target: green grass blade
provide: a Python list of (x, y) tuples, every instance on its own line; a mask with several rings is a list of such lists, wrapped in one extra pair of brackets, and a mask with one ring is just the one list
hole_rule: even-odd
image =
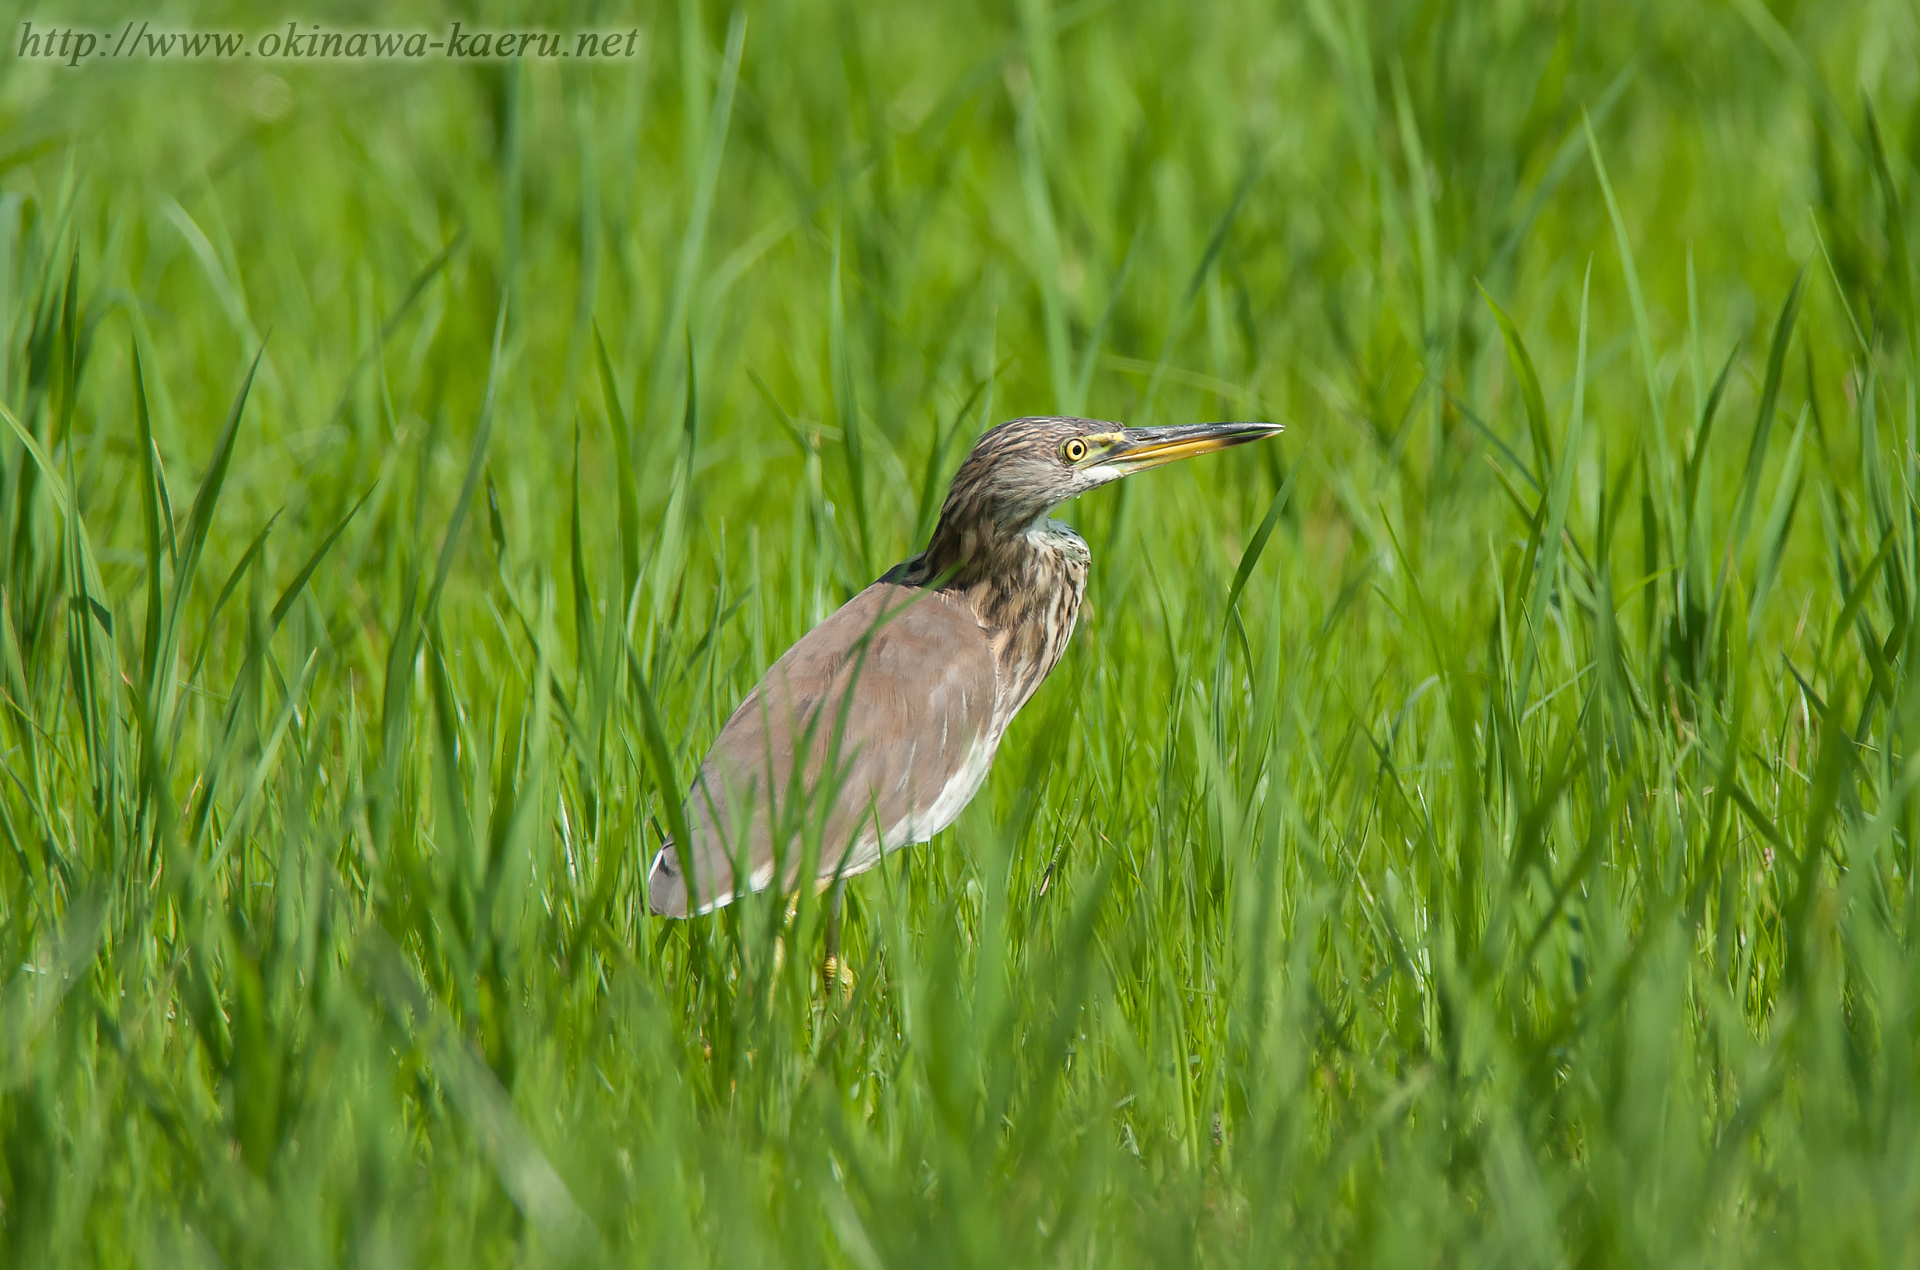
[(690, 910), (698, 904), (694, 891), (696, 880), (691, 853), (693, 849), (681, 801), (683, 786), (677, 776), (673, 753), (651, 688), (637, 656), (629, 646), (628, 653), (630, 678), (641, 712), (647, 764), (653, 776), (661, 814), (665, 817), (669, 834), (675, 847), (683, 877), (688, 885)]
[(1658, 362), (1655, 355), (1639, 274), (1624, 220), (1604, 165), (1590, 119), (1583, 109), (1582, 120), (1589, 152), (1608, 212), (1621, 262), (1647, 389), (1650, 415), (1655, 442), (1654, 452), (1662, 477), (1670, 470), (1670, 452), (1664, 417), (1664, 396), (1658, 384)]
[(335, 543), (361, 509), (372, 496), (371, 489), (359, 498), (326, 534), (278, 597), (269, 615), (269, 628), (276, 631), (281, 623)]
[(501, 354), (507, 316), (506, 303), (503, 299), (496, 319), (485, 392), (463, 481), (438, 557), (433, 581), (422, 610), (423, 621), (431, 622), (451, 569), (465, 519), (485, 469), (486, 453), (491, 434), (496, 397), (501, 369)]
[[(603, 400), (614, 439), (616, 471), (615, 475), (623, 586), (621, 611), (628, 606), (638, 581), (640, 540), (638, 491), (632, 452), (631, 435), (608, 354), (596, 323), (592, 329)], [(576, 437), (576, 474), (577, 470), (577, 441)]]
[(1545, 520), (1538, 565), (1530, 580), (1528, 630), (1518, 683), (1520, 700), (1526, 700), (1537, 659), (1538, 642), (1544, 629), (1548, 598), (1558, 585), (1561, 540), (1571, 499), (1573, 479), (1584, 428), (1588, 300), (1591, 278), (1590, 263), (1583, 281), (1571, 414), (1561, 461), (1551, 469)]
[(1482, 287), (1481, 295), (1494, 317), (1501, 334), (1507, 354), (1520, 390), (1524, 412), (1539, 469), (1545, 480), (1555, 467), (1544, 399), (1536, 372), (1517, 329), (1509, 317)]
[(185, 600), (191, 589), (212, 524), (213, 514), (226, 479), (242, 414), (264, 351), (264, 345), (256, 353), (217, 440), (207, 468), (189, 511), (184, 541), (180, 551), (180, 564), (175, 573), (173, 601), (169, 611), (167, 649), (177, 646), (179, 625)]
[(1235, 610), (1238, 599), (1260, 558), (1272, 533), (1284, 511), (1303, 465), (1296, 462), (1289, 470), (1286, 479), (1274, 496), (1265, 515), (1243, 552), (1225, 602), (1225, 611), (1230, 614)]
[(143, 548), (147, 589), (140, 683), (142, 693), (151, 699), (160, 649), (163, 596), (161, 587), (158, 488), (162, 478), (156, 467), (156, 454), (139, 352), (136, 342), (130, 346), (137, 446), (142, 470), (140, 498)]
[(1797, 274), (1777, 319), (1772, 338), (1759, 406), (1736, 504), (1727, 562), (1716, 588), (1715, 610), (1725, 583), (1725, 568), (1732, 568), (1733, 552), (1744, 548), (1765, 461), (1767, 445), (1772, 432), (1787, 350), (1799, 310), (1807, 270), (1804, 264)]
[(870, 576), (874, 570), (863, 429), (855, 396), (842, 294), (842, 263), (840, 234), (836, 229), (831, 260), (828, 305), (828, 334), (830, 371), (832, 378), (835, 415), (840, 430), (860, 553), (859, 565), (862, 578)]
[(195, 657), (188, 679), (196, 678), (214, 641), (216, 622), (226, 603), (259, 557), (269, 535), (282, 512), (275, 511), (251, 541), (229, 573), (208, 611), (204, 623), (205, 632), (199, 653)]

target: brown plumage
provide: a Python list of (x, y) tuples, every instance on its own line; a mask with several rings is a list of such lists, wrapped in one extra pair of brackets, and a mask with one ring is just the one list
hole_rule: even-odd
[(812, 881), (821, 886), (870, 868), (888, 851), (929, 838), (952, 822), (980, 788), (1005, 729), (1065, 652), (1084, 592), (1091, 554), (1082, 538), (1046, 514), (1065, 500), (1136, 471), (1275, 434), (1276, 424), (1215, 424), (1133, 429), (1076, 418), (1044, 417), (1013, 420), (984, 433), (955, 477), (928, 549), (889, 571), (787, 650), (723, 726), (688, 793), (686, 851), (668, 842), (652, 863), (648, 889), (653, 912), (676, 917), (705, 912), (774, 883), (792, 890), (810, 859)]

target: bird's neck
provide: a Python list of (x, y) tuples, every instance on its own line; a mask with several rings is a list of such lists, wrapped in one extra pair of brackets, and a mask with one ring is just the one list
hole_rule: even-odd
[(966, 517), (958, 524), (944, 515), (922, 557), (930, 577), (944, 579), (943, 589), (967, 592), (988, 581), (1017, 579), (1036, 568), (1045, 568), (1060, 552), (1086, 557), (1086, 544), (1068, 525), (1043, 515), (1024, 525), (1004, 526), (984, 517)]
[(1000, 679), (1001, 725), (1021, 706), (1056, 663), (1068, 644), (1085, 590), (1090, 554), (1086, 542), (1066, 524), (1043, 517), (1019, 532), (984, 533), (974, 528), (944, 538), (940, 531), (923, 554), (902, 567), (900, 581), (923, 586), (930, 583), (966, 602), (991, 640)]

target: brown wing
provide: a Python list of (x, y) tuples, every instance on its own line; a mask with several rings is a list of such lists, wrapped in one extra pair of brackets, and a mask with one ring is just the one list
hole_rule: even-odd
[[(965, 604), (935, 590), (897, 586), (882, 580), (863, 591), (794, 645), (725, 723), (696, 777), (685, 807), (694, 880), (692, 912), (705, 912), (772, 883), (777, 872), (786, 888), (795, 884), (802, 861), (802, 826), (824, 816), (817, 871), (822, 879), (871, 867), (886, 849), (929, 837), (956, 815), (983, 775), (996, 691), (995, 668), (987, 636)], [(650, 906), (657, 915), (688, 916), (689, 888), (673, 843), (655, 859), (649, 881)], [(743, 865), (748, 877), (736, 881), (735, 864)], [(805, 756), (795, 781), (796, 754)]]

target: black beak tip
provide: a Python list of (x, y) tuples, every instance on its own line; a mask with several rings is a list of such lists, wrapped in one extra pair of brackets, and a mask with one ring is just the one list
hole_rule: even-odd
[(1255, 441), (1278, 435), (1285, 431), (1285, 425), (1261, 421), (1239, 422), (1235, 421), (1211, 425), (1221, 437), (1233, 444)]

